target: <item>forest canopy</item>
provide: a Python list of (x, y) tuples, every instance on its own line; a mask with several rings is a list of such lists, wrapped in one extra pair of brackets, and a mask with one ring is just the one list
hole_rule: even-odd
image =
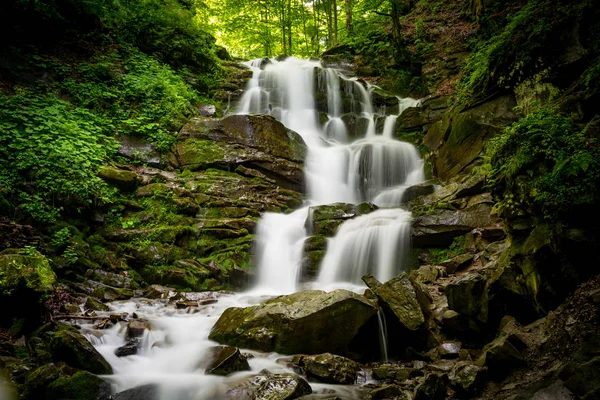
[(196, 19), (200, 26), (214, 35), (218, 44), (224, 46), (236, 57), (247, 58), (282, 55), (317, 56), (326, 50), (342, 43), (351, 43), (355, 38), (366, 37), (371, 33), (380, 32), (382, 25), (392, 24), (392, 32), (394, 23), (398, 23), (398, 18), (393, 18), (409, 8), (410, 1), (395, 0), (226, 0), (193, 0), (196, 11)]

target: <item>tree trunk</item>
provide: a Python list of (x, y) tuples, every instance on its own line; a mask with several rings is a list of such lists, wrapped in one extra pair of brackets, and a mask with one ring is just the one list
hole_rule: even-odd
[(332, 0), (332, 11), (334, 15), (334, 44), (338, 46), (339, 41), (338, 40), (338, 19), (337, 4), (337, 0)]
[(346, 29), (349, 34), (352, 33), (352, 0), (345, 0), (345, 8), (346, 24), (345, 22)]

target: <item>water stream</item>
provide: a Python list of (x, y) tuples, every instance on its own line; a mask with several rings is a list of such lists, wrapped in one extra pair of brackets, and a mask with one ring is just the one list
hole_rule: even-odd
[[(227, 307), (243, 307), (260, 303), (269, 296), (291, 293), (301, 289), (298, 279), (303, 243), (307, 236), (305, 225), (310, 206), (340, 202), (350, 203), (371, 202), (379, 206), (380, 210), (349, 220), (341, 225), (337, 235), (329, 240), (328, 247), (318, 278), (311, 287), (329, 289), (343, 287), (362, 292), (361, 276), (369, 272), (383, 282), (401, 272), (404, 255), (409, 246), (411, 214), (399, 207), (404, 189), (423, 180), (423, 162), (414, 146), (393, 139), (395, 121), (405, 108), (418, 104), (413, 99), (399, 99), (397, 114), (385, 115), (373, 106), (370, 88), (355, 78), (348, 78), (338, 71), (322, 68), (319, 62), (291, 58), (281, 62), (256, 60), (247, 64), (253, 71), (253, 76), (240, 102), (237, 112), (270, 114), (303, 137), (309, 149), (305, 167), (308, 194), (304, 207), (289, 214), (265, 213), (257, 228), (257, 252), (258, 281), (253, 290), (238, 294), (220, 294), (217, 302), (194, 311), (177, 309), (165, 302), (142, 299), (110, 303), (111, 313), (134, 313), (150, 322), (152, 330), (143, 337), (138, 354), (119, 358), (113, 352), (125, 343), (125, 322), (107, 330), (96, 330), (91, 325), (83, 327), (84, 333), (113, 367), (115, 374), (107, 377), (119, 391), (149, 383), (161, 384), (161, 398), (167, 400), (218, 399), (237, 382), (265, 368), (272, 372), (292, 372), (286, 365), (277, 362), (281, 354), (251, 352), (255, 357), (249, 360), (252, 371), (236, 373), (227, 377), (205, 375), (199, 364), (208, 348), (217, 344), (208, 340), (209, 330)], [(361, 132), (350, 132), (343, 119), (349, 111), (366, 121)], [(338, 386), (334, 388), (342, 398), (354, 398), (351, 388)], [(334, 386), (310, 383), (315, 392)], [(376, 132), (377, 118), (385, 118), (382, 132)], [(385, 332), (382, 328), (382, 347), (386, 343)]]

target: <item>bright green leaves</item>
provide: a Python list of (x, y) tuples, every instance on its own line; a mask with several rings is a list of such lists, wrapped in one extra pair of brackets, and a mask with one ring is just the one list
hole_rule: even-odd
[(69, 203), (86, 205), (97, 199), (107, 198), (109, 194), (108, 188), (96, 174), (99, 167), (116, 151), (116, 144), (110, 135), (110, 125), (107, 121), (85, 109), (75, 107), (52, 96), (40, 97), (30, 97), (26, 95), (17, 95), (10, 97), (1, 95), (0, 103), (0, 197), (15, 199), (14, 203), (20, 203), (20, 210), (39, 221), (52, 221), (59, 215), (62, 205)]
[(527, 210), (545, 218), (553, 218), (577, 211), (578, 207), (584, 206), (584, 209), (597, 203), (600, 196), (600, 141), (588, 133), (586, 129), (582, 130), (571, 121), (552, 110), (542, 109), (529, 115), (513, 124), (503, 134), (492, 140), (490, 147), (492, 169), (490, 178), (493, 187), (501, 196), (497, 207), (505, 216), (518, 215)]

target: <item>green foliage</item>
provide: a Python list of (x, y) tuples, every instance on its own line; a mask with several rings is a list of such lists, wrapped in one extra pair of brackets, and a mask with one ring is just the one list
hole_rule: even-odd
[(16, 290), (27, 288), (37, 293), (44, 294), (51, 290), (56, 278), (48, 259), (40, 253), (29, 248), (27, 251), (21, 250), (16, 252), (16, 254), (4, 254), (0, 256), (0, 295), (10, 296)]
[(56, 251), (60, 251), (62, 249), (66, 248), (71, 242), (71, 235), (70, 230), (66, 226), (54, 233), (51, 244)]
[(193, 111), (193, 105), (199, 98), (196, 92), (178, 75), (169, 67), (144, 54), (130, 48), (123, 55), (115, 52), (94, 58), (91, 62), (78, 65), (75, 76), (65, 79), (60, 85), (60, 89), (65, 93), (78, 105), (89, 108), (110, 121), (118, 133), (137, 136), (155, 144), (160, 151), (168, 151), (175, 141), (175, 135)]
[(508, 17), (508, 22), (488, 39), (479, 38), (475, 41), (474, 50), (466, 67), (463, 77), (459, 83), (459, 101), (466, 102), (475, 100), (494, 88), (505, 89), (513, 89), (526, 78), (547, 68), (555, 61), (555, 53), (547, 50), (560, 46), (565, 31), (572, 29), (575, 20), (581, 19), (584, 15), (595, 7), (592, 0), (578, 0), (574, 2), (563, 0), (529, 0), (526, 5)]
[(431, 261), (434, 264), (439, 264), (444, 261), (465, 253), (466, 240), (466, 236), (457, 236), (448, 248), (434, 248), (428, 249), (429, 253), (433, 258)]
[(83, 108), (76, 107), (51, 95), (45, 96), (33, 96), (26, 92), (12, 96), (0, 95), (0, 193), (2, 197), (14, 199), (13, 204), (18, 204), (21, 211), (39, 221), (46, 222), (55, 220), (64, 205), (73, 203), (84, 207), (97, 200), (107, 200), (111, 193), (108, 187), (96, 174), (99, 168), (116, 150), (115, 141), (109, 135), (112, 126), (109, 121)]
[(531, 213), (547, 219), (552, 219), (586, 209), (598, 202), (600, 189), (600, 154), (598, 138), (588, 134), (587, 129), (580, 129), (571, 121), (552, 110), (542, 109), (523, 118), (506, 129), (504, 133), (491, 141), (487, 151), (490, 155), (492, 170), (490, 176), (490, 184), (500, 199), (496, 206), (501, 215), (508, 217)]

